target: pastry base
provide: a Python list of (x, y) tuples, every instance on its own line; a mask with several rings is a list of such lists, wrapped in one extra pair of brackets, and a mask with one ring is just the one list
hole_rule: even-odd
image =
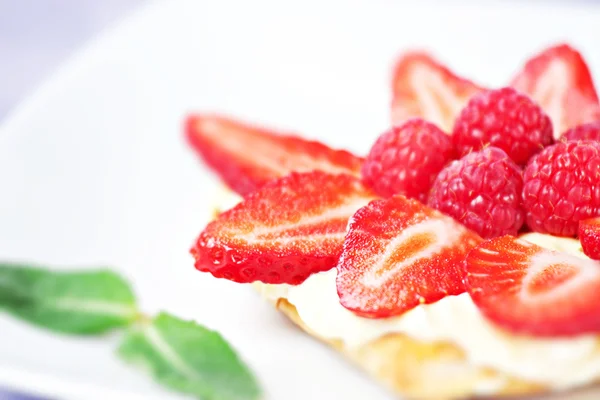
[(421, 342), (402, 334), (390, 334), (358, 347), (348, 347), (340, 340), (332, 340), (321, 337), (304, 324), (293, 305), (285, 299), (279, 299), (275, 304), (277, 308), (307, 333), (334, 348), (395, 393), (413, 399), (427, 399), (438, 400), (471, 398), (479, 396), (496, 398), (502, 396), (531, 394), (547, 392), (548, 388), (538, 384), (511, 377), (488, 368), (483, 368), (470, 365), (459, 348), (449, 343)]

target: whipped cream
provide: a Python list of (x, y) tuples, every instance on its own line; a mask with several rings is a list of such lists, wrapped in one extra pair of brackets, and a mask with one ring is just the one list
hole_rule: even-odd
[(302, 321), (319, 336), (330, 339), (341, 339), (348, 346), (359, 346), (390, 333), (401, 333), (422, 341), (443, 341), (453, 343), (463, 350), (467, 359), (475, 365), (490, 367), (514, 376), (556, 387), (568, 387), (588, 382), (600, 376), (600, 340), (594, 335), (565, 339), (546, 339), (513, 335), (496, 328), (483, 317), (467, 293), (456, 296), (449, 296), (433, 304), (421, 305), (397, 317), (382, 319), (370, 319), (357, 316), (340, 305), (335, 283), (336, 269), (313, 275), (299, 286), (254, 284), (263, 295), (272, 300), (284, 298), (295, 306)]
[[(295, 306), (300, 318), (310, 329), (323, 338), (341, 340), (348, 346), (360, 346), (390, 333), (401, 333), (421, 341), (442, 341), (455, 344), (463, 350), (466, 357), (473, 365), (489, 367), (512, 376), (558, 388), (566, 388), (587, 383), (600, 378), (600, 335), (586, 335), (562, 339), (551, 339), (513, 335), (494, 326), (483, 317), (467, 293), (456, 296), (448, 296), (433, 304), (420, 305), (398, 317), (382, 319), (371, 319), (360, 317), (341, 306), (336, 289), (336, 269), (312, 275), (300, 285), (271, 285), (258, 282), (254, 284), (263, 296), (273, 301), (283, 298)], [(585, 258), (578, 241), (573, 239), (561, 238), (530, 232), (521, 238), (546, 248), (567, 252)], [(234, 205), (237, 200), (225, 197), (220, 204)]]

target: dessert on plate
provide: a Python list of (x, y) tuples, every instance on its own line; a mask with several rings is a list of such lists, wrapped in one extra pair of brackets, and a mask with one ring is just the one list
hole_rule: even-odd
[(557, 45), (531, 58), (506, 88), (486, 88), (458, 76), (425, 53), (411, 52), (402, 56), (395, 66), (392, 85), (392, 127), (380, 136), (363, 157), (288, 133), (280, 133), (215, 114), (194, 114), (186, 121), (186, 138), (205, 163), (217, 173), (227, 188), (217, 201), (218, 213), (200, 234), (191, 250), (197, 269), (231, 281), (249, 284), (306, 332), (333, 347), (393, 391), (406, 397), (443, 399), (566, 391), (600, 382), (600, 252), (600, 103), (588, 68), (579, 52), (567, 45)]

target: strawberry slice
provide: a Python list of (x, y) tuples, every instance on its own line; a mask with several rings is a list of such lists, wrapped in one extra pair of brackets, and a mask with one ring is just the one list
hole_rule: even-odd
[(398, 60), (393, 73), (392, 90), (393, 94), (392, 109), (392, 121), (394, 125), (398, 125), (413, 117), (420, 117), (439, 126), (447, 133), (451, 132), (453, 127), (455, 118), (471, 97), (484, 89), (472, 82), (458, 76), (425, 53), (417, 52), (410, 52), (405, 54)]
[(336, 174), (343, 173), (359, 176), (362, 163), (362, 159), (346, 151), (332, 149), (319, 142), (306, 140), (290, 134), (280, 134), (217, 115), (191, 115), (186, 122), (186, 130), (187, 140), (208, 166), (212, 168), (228, 186), (239, 194), (244, 195), (258, 188), (271, 179), (285, 176), (294, 171), (303, 172), (318, 170)]
[(578, 234), (582, 247), (584, 253), (593, 260), (600, 260), (600, 217), (599, 217), (579, 221), (579, 230)]
[(466, 286), (474, 302), (485, 316), (498, 325), (516, 333), (522, 333), (543, 336), (560, 336), (600, 332), (600, 266), (597, 262), (568, 254), (551, 251), (512, 236), (504, 236), (484, 242), (470, 252), (466, 261)]
[(269, 182), (257, 191), (250, 194), (237, 206), (221, 214), (205, 228), (191, 251), (196, 261), (195, 265), (198, 270), (210, 273), (216, 277), (243, 283), (257, 281), (268, 283), (280, 283), (299, 284), (312, 273), (328, 270), (335, 266), (341, 253), (348, 220), (356, 210), (375, 198), (374, 194), (362, 185), (359, 179), (349, 175), (332, 175), (318, 170), (308, 173), (297, 173)]
[(552, 120), (555, 139), (572, 127), (600, 119), (600, 105), (598, 97), (589, 69), (580, 53), (566, 44), (561, 44), (547, 49), (529, 60), (513, 80), (511, 85), (516, 89), (529, 95), (542, 107)]
[(412, 199), (397, 195), (388, 199), (375, 201), (360, 209), (351, 219), (338, 266), (337, 289), (341, 304), (346, 308), (361, 316), (371, 318), (384, 318), (401, 314), (421, 304), (434, 302), (446, 296), (465, 292), (462, 265), (467, 252), (481, 240), (478, 236), (451, 218)]

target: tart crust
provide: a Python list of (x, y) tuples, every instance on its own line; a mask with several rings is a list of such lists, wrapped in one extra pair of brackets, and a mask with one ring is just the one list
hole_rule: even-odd
[(340, 340), (333, 340), (321, 337), (304, 324), (294, 306), (285, 299), (281, 298), (274, 303), (276, 307), (297, 325), (313, 337), (328, 344), (395, 393), (417, 399), (434, 399), (438, 400), (471, 398), (480, 395), (496, 397), (500, 395), (535, 394), (549, 391), (542, 385), (509, 376), (492, 369), (470, 365), (459, 347), (449, 343), (418, 341), (402, 334), (390, 334), (356, 347), (349, 347)]

